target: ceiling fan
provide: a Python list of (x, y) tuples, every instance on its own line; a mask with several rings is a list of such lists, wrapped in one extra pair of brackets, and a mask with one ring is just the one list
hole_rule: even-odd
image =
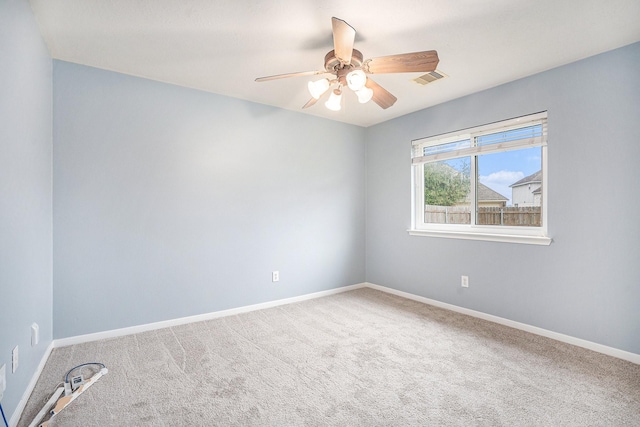
[(334, 49), (326, 54), (324, 60), (324, 70), (282, 74), (257, 78), (255, 82), (260, 82), (292, 77), (332, 74), (333, 78), (324, 78), (307, 84), (312, 97), (302, 108), (308, 108), (315, 104), (330, 87), (335, 87), (325, 105), (328, 109), (336, 111), (341, 109), (342, 88), (346, 86), (355, 92), (360, 103), (365, 103), (372, 100), (383, 109), (391, 107), (397, 100), (395, 96), (371, 79), (368, 74), (377, 74), (413, 72), (430, 72), (435, 70), (439, 60), (436, 50), (400, 54), (363, 60), (363, 53), (353, 48), (355, 39), (355, 29), (343, 20), (333, 17), (332, 21)]

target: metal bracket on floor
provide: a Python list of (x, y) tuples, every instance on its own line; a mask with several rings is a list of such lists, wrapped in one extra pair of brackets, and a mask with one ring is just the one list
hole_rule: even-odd
[[(37, 426), (41, 419), (49, 412), (50, 418), (39, 425), (39, 427), (47, 427), (54, 416), (60, 412), (98, 380), (104, 375), (108, 373), (108, 369), (103, 367), (100, 371), (93, 375), (90, 379), (80, 386), (72, 393), (66, 396), (60, 397), (64, 391), (64, 387), (59, 387), (31, 423), (29, 427), (33, 427)], [(55, 403), (55, 406), (50, 411), (50, 407)]]

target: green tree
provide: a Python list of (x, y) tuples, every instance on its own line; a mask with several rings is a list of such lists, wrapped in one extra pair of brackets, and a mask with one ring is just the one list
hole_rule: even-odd
[(424, 167), (425, 191), (425, 205), (451, 206), (462, 201), (466, 198), (470, 190), (470, 167), (468, 159), (464, 159), (455, 167), (444, 162), (427, 163)]

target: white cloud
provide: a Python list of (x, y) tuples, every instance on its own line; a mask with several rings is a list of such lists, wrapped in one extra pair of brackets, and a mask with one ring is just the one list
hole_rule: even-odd
[(509, 186), (521, 179), (525, 176), (523, 172), (519, 171), (502, 171), (492, 173), (486, 176), (480, 176), (479, 181), (483, 184), (506, 197), (510, 200), (507, 204), (511, 205), (511, 189)]

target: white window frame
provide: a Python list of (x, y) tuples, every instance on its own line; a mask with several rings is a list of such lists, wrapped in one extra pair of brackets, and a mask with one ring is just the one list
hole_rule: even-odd
[[(548, 183), (547, 172), (547, 133), (546, 129), (547, 111), (463, 130), (412, 141), (412, 219), (409, 235), (477, 240), (543, 245), (549, 245), (552, 240), (547, 234)], [(476, 225), (476, 216), (473, 212), (476, 208), (476, 158), (481, 155), (528, 148), (541, 147), (542, 186), (541, 217), (541, 227)], [(472, 209), (471, 224), (437, 224), (424, 222), (424, 163), (452, 159), (462, 157), (471, 157), (471, 205)], [(541, 136), (527, 139), (479, 146), (475, 146), (475, 137), (540, 124), (543, 130)], [(425, 147), (433, 146), (458, 141), (465, 139), (471, 139), (471, 147), (449, 152), (423, 156)]]

